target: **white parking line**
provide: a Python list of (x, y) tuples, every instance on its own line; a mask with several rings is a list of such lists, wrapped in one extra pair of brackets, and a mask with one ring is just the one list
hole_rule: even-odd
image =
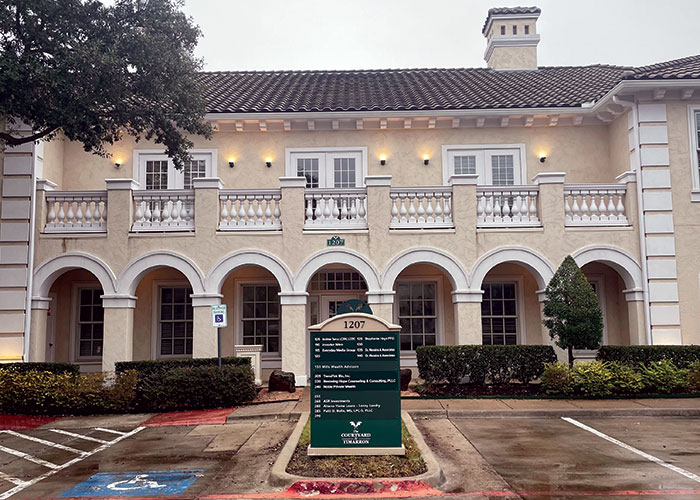
[(95, 442), (103, 444), (109, 443), (109, 441), (104, 440), (80, 434), (67, 431), (60, 429), (48, 429), (53, 432), (81, 439)]
[(106, 428), (97, 427), (93, 429), (100, 431), (119, 435), (123, 435), (127, 433), (119, 431), (118, 431)]
[[(123, 435), (116, 437), (113, 441), (105, 442), (100, 446), (82, 456), (77, 457), (61, 465), (54, 469), (47, 472), (28, 481), (25, 481), (10, 489), (0, 494), (0, 500), (5, 500), (15, 494), (49, 477), (66, 468), (108, 448), (117, 443), (145, 429), (142, 425)], [(63, 432), (69, 435), (74, 435), (74, 437), (85, 437), (79, 434)], [(51, 429), (57, 432), (58, 429)]]
[(11, 435), (16, 437), (36, 442), (52, 447), (80, 455), (84, 455), (87, 452), (63, 445), (61, 444), (27, 435), (9, 430), (2, 430), (0, 433)]
[(0, 451), (13, 455), (43, 466), (52, 469), (58, 469), (59, 465), (37, 458), (30, 455), (29, 454), (0, 445)]
[(631, 446), (625, 443), (607, 435), (574, 419), (566, 417), (562, 417), (563, 420), (591, 433), (621, 447), (657, 464), (680, 474), (692, 480), (700, 483), (700, 476), (679, 467), (675, 466), (656, 457)]
[(22, 485), (26, 482), (12, 476), (10, 476), (0, 471), (0, 480), (3, 480), (19, 486), (20, 485)]

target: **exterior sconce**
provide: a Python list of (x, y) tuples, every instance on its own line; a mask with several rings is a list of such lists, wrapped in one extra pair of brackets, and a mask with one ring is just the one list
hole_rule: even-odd
[(542, 152), (539, 155), (539, 160), (542, 164), (543, 163), (545, 162), (547, 158), (546, 153)]
[(115, 164), (114, 162), (114, 166), (117, 170), (118, 169), (120, 168), (122, 164), (122, 160), (120, 159), (116, 159)]
[(229, 167), (232, 168), (236, 165), (235, 164), (234, 158), (230, 158), (228, 162)]
[(272, 165), (272, 159), (269, 157), (268, 156), (265, 160), (265, 163), (268, 168), (270, 168)]
[(428, 165), (430, 160), (428, 155), (424, 155), (423, 158), (423, 164), (427, 166)]
[(381, 156), (380, 154), (380, 163), (382, 166), (386, 165), (387, 160), (386, 155), (382, 154)]

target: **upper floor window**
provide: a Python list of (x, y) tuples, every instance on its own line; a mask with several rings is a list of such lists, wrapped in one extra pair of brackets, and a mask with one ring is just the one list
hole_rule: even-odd
[(443, 146), (443, 182), (447, 184), (451, 175), (478, 174), (478, 185), (519, 185), (525, 182), (525, 145), (467, 145)]
[(505, 35), (506, 31), (506, 29), (505, 25), (501, 26), (500, 29), (501, 35)]
[(135, 162), (137, 169), (134, 173), (136, 180), (140, 183), (141, 189), (151, 190), (172, 189), (193, 189), (193, 179), (204, 177), (211, 177), (216, 175), (216, 151), (209, 151), (199, 150), (191, 152), (191, 160), (185, 163), (182, 169), (176, 169), (171, 159), (159, 152), (137, 150)]
[(700, 105), (688, 106), (689, 118), (690, 137), (692, 176), (692, 188), (691, 201), (696, 202), (700, 202)]
[(512, 28), (512, 31), (513, 35), (517, 35), (517, 26), (514, 25)]
[(367, 170), (367, 159), (366, 148), (311, 148), (307, 149), (295, 148), (287, 148), (286, 153), (286, 176), (305, 177), (307, 188), (346, 188), (363, 187)]
[(525, 25), (524, 28), (524, 32), (525, 34), (529, 34), (529, 25)]

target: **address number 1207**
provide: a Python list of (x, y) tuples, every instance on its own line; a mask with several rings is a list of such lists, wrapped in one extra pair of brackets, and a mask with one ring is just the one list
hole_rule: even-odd
[(344, 323), (344, 328), (347, 329), (359, 329), (363, 328), (365, 324), (365, 320), (345, 320)]

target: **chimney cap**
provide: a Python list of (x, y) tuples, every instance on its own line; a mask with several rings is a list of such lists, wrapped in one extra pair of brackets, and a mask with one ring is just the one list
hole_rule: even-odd
[(535, 6), (531, 7), (498, 7), (489, 9), (487, 17), (482, 30), (482, 34), (485, 36), (494, 17), (509, 16), (539, 17), (541, 9)]

